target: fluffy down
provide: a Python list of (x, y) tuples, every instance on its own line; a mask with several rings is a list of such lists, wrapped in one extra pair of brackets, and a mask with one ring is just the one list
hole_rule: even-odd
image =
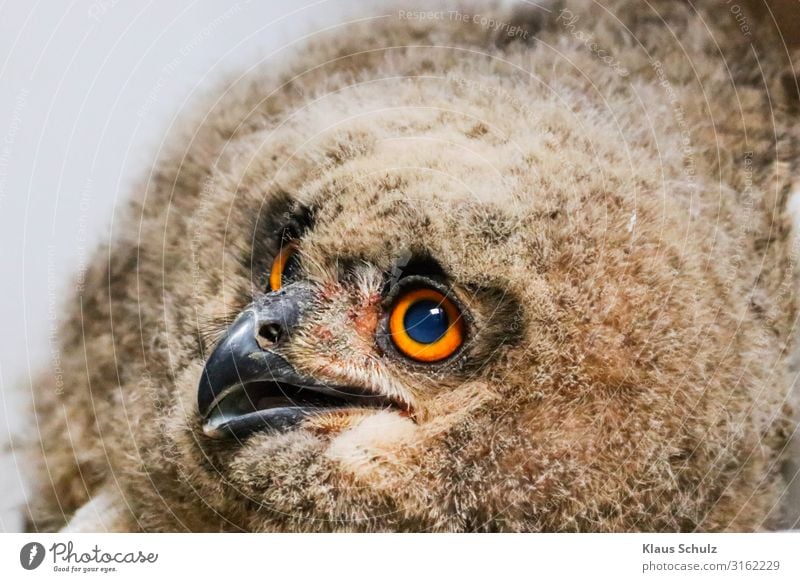
[[(748, 531), (770, 527), (783, 490), (781, 455), (791, 431), (787, 358), (796, 315), (794, 251), (785, 207), (797, 166), (797, 94), (785, 72), (788, 55), (747, 38), (726, 7), (669, 1), (596, 3), (576, 0), (508, 12), (489, 6), (456, 8), (465, 18), (420, 18), (402, 6), (313, 38), (283, 71), (267, 66), (219, 86), (172, 138), (172, 147), (136, 191), (109, 247), (99, 250), (81, 292), (68, 302), (61, 357), (66, 389), (59, 395), (46, 371), (35, 387), (40, 439), (30, 529), (184, 531)], [(286, 352), (298, 368), (341, 380), (366, 374), (412, 395), (416, 418), (385, 411), (316, 420), (286, 433), (259, 433), (242, 443), (208, 440), (202, 433), (194, 399), (205, 357), (232, 318), (264, 290), (275, 246), (272, 236), (285, 216), (301, 206), (313, 210), (313, 225), (300, 240), (304, 275), (315, 290), (315, 310)], [(378, 351), (372, 338), (381, 315), (382, 274), (407, 253), (423, 253), (437, 260), (472, 317), (469, 345), (458, 365), (430, 368), (407, 365)], [(475, 14), (509, 25), (498, 29)]]

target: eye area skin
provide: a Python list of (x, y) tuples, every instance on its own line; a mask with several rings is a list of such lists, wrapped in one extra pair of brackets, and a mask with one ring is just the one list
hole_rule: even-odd
[[(465, 317), (457, 303), (449, 297), (446, 290), (426, 277), (415, 275), (405, 279), (399, 290), (390, 293), (390, 303), (386, 312), (386, 326), (378, 339), (379, 345), (389, 339), (398, 354), (416, 362), (425, 363), (436, 363), (446, 360), (458, 352), (465, 342), (466, 328)], [(283, 245), (273, 259), (269, 277), (269, 291), (276, 292), (299, 276), (300, 268), (299, 252), (296, 242), (290, 241)]]
[(271, 291), (276, 292), (282, 287), (284, 283), (294, 277), (299, 269), (299, 259), (297, 245), (291, 242), (282, 247), (274, 258), (269, 277), (269, 286)]
[(389, 330), (392, 341), (399, 352), (412, 360), (429, 363), (441, 361), (453, 355), (464, 342), (465, 333), (463, 316), (456, 304), (440, 291), (429, 287), (415, 287), (401, 294), (392, 307), (389, 319)]

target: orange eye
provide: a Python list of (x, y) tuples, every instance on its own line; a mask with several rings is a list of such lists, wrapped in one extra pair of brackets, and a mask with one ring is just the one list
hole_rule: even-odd
[(297, 267), (297, 248), (295, 244), (291, 243), (286, 246), (282, 247), (274, 259), (271, 270), (269, 280), (270, 289), (277, 292), (282, 286), (285, 278), (289, 275), (293, 274)]
[(436, 362), (451, 356), (463, 344), (465, 332), (463, 318), (457, 306), (443, 294), (435, 289), (423, 287), (411, 290), (400, 297), (395, 304), (389, 319), (389, 330), (394, 344), (401, 353), (415, 360), (425, 362)]

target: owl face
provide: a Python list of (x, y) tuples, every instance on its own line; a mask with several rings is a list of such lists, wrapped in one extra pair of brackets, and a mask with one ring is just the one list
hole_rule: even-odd
[[(511, 212), (453, 189), (452, 181), (440, 177), (440, 195), (417, 197), (406, 193), (432, 180), (412, 170), (386, 170), (370, 175), (360, 170), (364, 158), (335, 169), (328, 177), (296, 196), (276, 195), (254, 211), (246, 235), (252, 245), (236, 266), (246, 265), (247, 287), (217, 341), (209, 344), (196, 387), (198, 416), (193, 431), (201, 450), (231, 482), (231, 490), (248, 488), (255, 476), (283, 481), (287, 464), (299, 471), (303, 462), (298, 456), (312, 455), (317, 463), (336, 468), (329, 478), (346, 497), (365, 488), (348, 481), (369, 466), (402, 465), (394, 455), (414, 453), (407, 468), (417, 470), (424, 461), (423, 444), (457, 423), (468, 421), (471, 413), (515, 385), (513, 368), (502, 371), (526, 326), (520, 298), (509, 283), (507, 254), (519, 256), (524, 231)], [(404, 468), (373, 493), (379, 497), (390, 482), (414, 479)], [(260, 468), (235, 469), (244, 459), (259, 460)], [(273, 455), (287, 459), (282, 463), (270, 464)], [(296, 508), (284, 507), (280, 512), (297, 515)], [(487, 234), (496, 238), (496, 244), (487, 245)], [(273, 494), (267, 486), (255, 495)]]
[[(252, 301), (236, 318), (207, 361), (198, 390), (198, 409), (204, 419), (204, 433), (211, 438), (242, 438), (256, 432), (307, 430), (329, 434), (339, 433), (357, 420), (381, 411), (413, 424), (429, 418), (443, 393), (480, 375), (498, 349), (514, 340), (522, 323), (518, 300), (485, 275), (451, 266), (445, 247), (425, 241), (446, 240), (446, 233), (430, 228), (432, 215), (444, 215), (460, 205), (437, 201), (417, 202), (376, 193), (367, 209), (346, 205), (347, 193), (306, 204), (282, 199), (283, 209), (266, 208), (267, 216), (278, 216), (280, 221), (258, 234), (269, 240), (271, 261), (255, 268), (260, 275)], [(472, 259), (490, 265), (494, 249), (471, 248)], [(468, 201), (462, 201), (461, 213), (476, 212)], [(370, 225), (375, 232), (361, 233), (358, 225)], [(353, 214), (360, 214), (362, 219), (352, 224)], [(376, 232), (390, 233), (376, 241)], [(381, 190), (380, 183), (369, 186)]]

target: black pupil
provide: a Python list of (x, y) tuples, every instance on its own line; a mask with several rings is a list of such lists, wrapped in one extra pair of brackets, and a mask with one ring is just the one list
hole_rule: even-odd
[(410, 306), (404, 315), (403, 322), (406, 333), (415, 341), (425, 344), (431, 344), (441, 339), (448, 330), (450, 323), (446, 310), (437, 302), (429, 299), (423, 299)]

